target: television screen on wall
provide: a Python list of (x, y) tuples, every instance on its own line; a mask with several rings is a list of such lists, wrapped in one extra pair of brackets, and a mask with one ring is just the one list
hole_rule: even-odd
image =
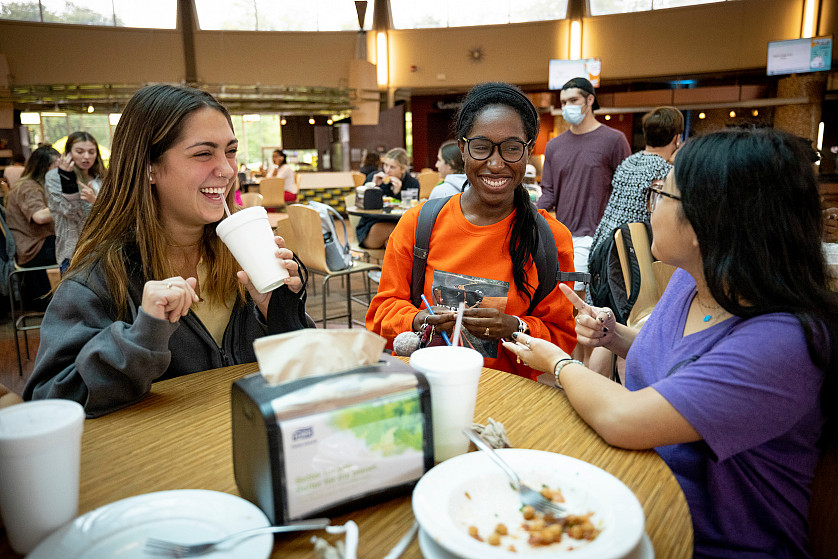
[(767, 63), (767, 75), (776, 75), (822, 71), (831, 71), (832, 47), (832, 36), (820, 37), (768, 42)]
[(575, 77), (586, 77), (594, 87), (599, 87), (600, 83), (601, 62), (601, 58), (590, 58), (586, 59), (573, 60), (553, 59), (549, 61), (549, 70), (548, 81), (549, 89), (554, 90), (559, 90), (569, 80)]

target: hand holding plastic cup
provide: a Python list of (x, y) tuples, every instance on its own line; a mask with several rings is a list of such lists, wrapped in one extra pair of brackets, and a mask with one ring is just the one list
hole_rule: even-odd
[(52, 532), (76, 517), (78, 510), (81, 439), (84, 417), (83, 407), (72, 400), (40, 400), (20, 404), (0, 409), (0, 509), (11, 546), (17, 553), (26, 554)]
[(437, 463), (468, 451), (469, 441), (462, 433), (462, 429), (472, 427), (478, 383), (483, 365), (483, 358), (480, 353), (470, 348), (454, 346), (435, 346), (420, 349), (411, 354), (410, 364), (413, 369), (424, 374), (430, 385), (435, 460)]
[(216, 233), (230, 250), (237, 261), (248, 275), (255, 288), (261, 293), (267, 293), (282, 285), (289, 274), (276, 256), (277, 247), (265, 207), (255, 206), (234, 213), (219, 223), (216, 229)]

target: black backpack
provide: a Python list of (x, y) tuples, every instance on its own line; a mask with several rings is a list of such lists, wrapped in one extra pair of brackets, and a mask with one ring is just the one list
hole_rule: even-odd
[[(588, 266), (591, 277), (589, 288), (591, 299), (594, 306), (611, 308), (618, 322), (626, 324), (628, 317), (640, 291), (641, 280), (639, 266), (633, 245), (629, 224), (625, 223), (614, 229), (610, 233), (590, 254)], [(614, 235), (619, 229), (622, 233), (622, 237), (629, 263), (630, 275), (630, 296), (626, 295), (627, 291)], [(645, 223), (649, 237), (652, 238), (652, 231), (649, 223)]]
[[(558, 269), (558, 251), (549, 225), (542, 215), (536, 212), (536, 220), (540, 241), (537, 250), (533, 256), (538, 278), (538, 285), (525, 315), (531, 315), (536, 307), (556, 286), (558, 282), (573, 281), (586, 282), (590, 281), (590, 274), (575, 272), (564, 272)], [(419, 212), (415, 235), (411, 284), (411, 301), (417, 308), (421, 308), (427, 259), (429, 251), (429, 242), (434, 223), (443, 206), (449, 201), (451, 197), (431, 199), (424, 203)], [(548, 270), (556, 270), (556, 274), (550, 274)]]

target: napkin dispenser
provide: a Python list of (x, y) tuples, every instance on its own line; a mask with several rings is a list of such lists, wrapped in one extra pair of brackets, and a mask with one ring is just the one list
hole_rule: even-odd
[(327, 375), (303, 378), (278, 385), (270, 385), (259, 372), (235, 381), (231, 392), (233, 457), (235, 478), (241, 496), (260, 507), (274, 525), (314, 516), (331, 516), (408, 493), (423, 474), (433, 466), (433, 445), (429, 386), (424, 376), (390, 355), (384, 355), (378, 364)]
[(356, 206), (360, 209), (368, 210), (383, 209), (383, 191), (377, 186), (370, 184), (356, 187)]

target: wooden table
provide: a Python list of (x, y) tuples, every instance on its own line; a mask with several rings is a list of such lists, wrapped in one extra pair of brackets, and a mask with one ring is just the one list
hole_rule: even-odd
[[(218, 369), (155, 383), (150, 395), (136, 405), (84, 423), (79, 514), (133, 495), (176, 489), (204, 489), (238, 494), (233, 474), (230, 409), (230, 386), (235, 380), (258, 369), (255, 363)], [(692, 526), (685, 498), (669, 469), (654, 451), (630, 451), (610, 447), (580, 419), (561, 391), (516, 376), (489, 369), (483, 369), (474, 419), (484, 424), (490, 416), (504, 424), (514, 446), (559, 452), (595, 464), (622, 480), (637, 496), (646, 514), (646, 530), (660, 559), (675, 559), (692, 556)], [(414, 522), (409, 495), (332, 520), (337, 524), (353, 518), (360, 526), (359, 559), (379, 559), (385, 555)], [(309, 533), (278, 538), (271, 557), (315, 558)], [(4, 533), (0, 538), (0, 557), (14, 557)], [(402, 557), (415, 559), (423, 557), (415, 540)], [(326, 536), (333, 541), (342, 536)]]
[(351, 215), (376, 217), (382, 221), (398, 222), (406, 210), (402, 208), (398, 207), (386, 210), (384, 209), (369, 209), (367, 210), (358, 208), (355, 206), (346, 207), (346, 212)]

